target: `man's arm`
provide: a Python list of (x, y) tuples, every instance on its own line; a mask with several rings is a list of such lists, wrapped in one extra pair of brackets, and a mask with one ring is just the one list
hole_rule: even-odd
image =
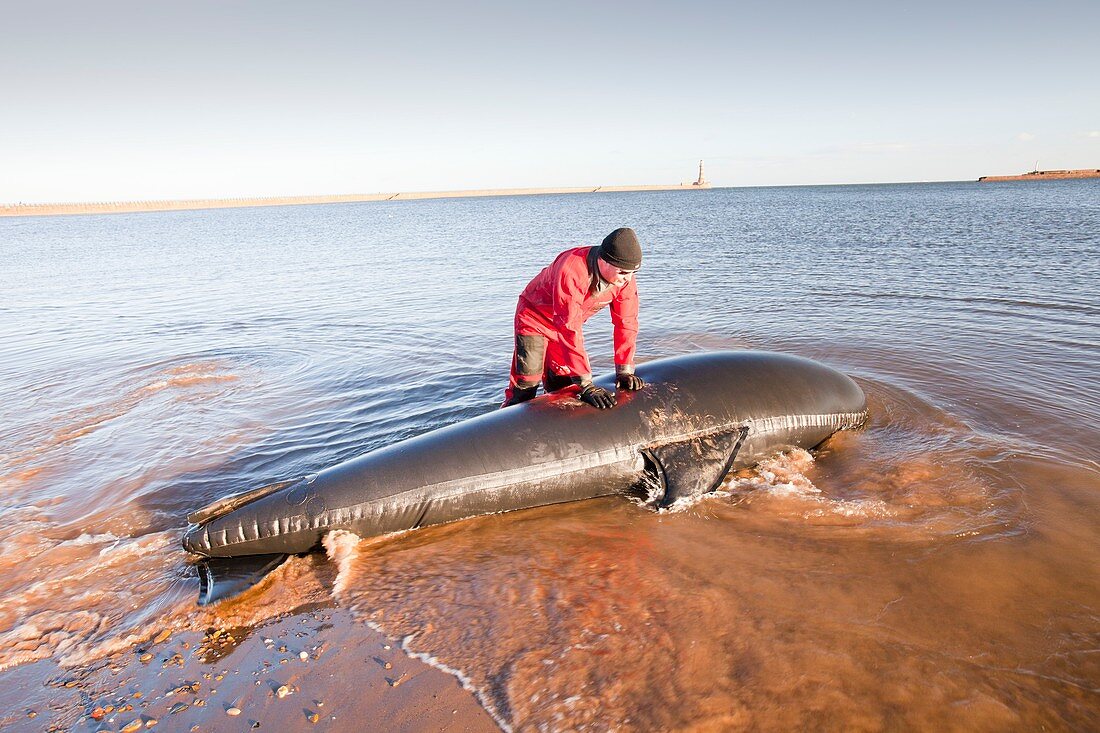
[(610, 305), (611, 317), (614, 328), (613, 332), (616, 372), (618, 376), (634, 374), (637, 333), (639, 329), (638, 322), (639, 302), (635, 279), (631, 278), (613, 299)]
[(584, 402), (599, 409), (614, 407), (616, 401), (615, 395), (591, 381), (591, 367), (585, 350), (582, 331), (584, 318), (581, 306), (590, 286), (590, 276), (586, 268), (562, 267), (554, 292), (554, 325), (560, 341), (562, 358), (567, 363), (555, 365), (561, 376), (568, 376), (581, 388), (577, 396)]
[(583, 328), (584, 316), (581, 305), (589, 287), (589, 276), (586, 270), (582, 271), (576, 268), (563, 267), (555, 283), (553, 298), (553, 324), (558, 336), (565, 363), (557, 366), (562, 370), (560, 375), (572, 378), (575, 383), (582, 384), (591, 381), (591, 369), (589, 360), (584, 347)]

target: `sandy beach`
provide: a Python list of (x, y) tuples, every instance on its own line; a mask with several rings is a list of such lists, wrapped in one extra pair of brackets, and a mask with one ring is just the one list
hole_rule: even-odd
[(0, 204), (0, 217), (97, 214), (256, 207), (408, 200), (505, 196), (524, 196), (554, 194), (578, 194), (653, 191), (700, 190), (710, 189), (710, 184), (698, 184), (541, 188), (528, 188), (379, 193), (220, 199), (197, 199), (68, 203), (18, 204)]

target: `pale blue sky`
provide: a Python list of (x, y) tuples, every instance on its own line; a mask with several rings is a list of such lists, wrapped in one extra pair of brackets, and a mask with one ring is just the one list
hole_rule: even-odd
[(706, 159), (708, 177), (719, 186), (968, 179), (1041, 168), (1100, 167), (1100, 1), (1077, 2), (587, 3), (161, 2), (0, 2), (0, 202), (36, 202), (681, 182), (694, 179), (698, 158)]

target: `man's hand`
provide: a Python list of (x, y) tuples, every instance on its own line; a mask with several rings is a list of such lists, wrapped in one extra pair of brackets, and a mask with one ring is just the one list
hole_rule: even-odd
[(621, 373), (617, 375), (617, 386), (618, 390), (633, 391), (641, 390), (644, 386), (644, 380), (632, 373)]
[(579, 399), (599, 409), (606, 409), (612, 407), (616, 404), (616, 398), (611, 392), (590, 382), (583, 386), (578, 394)]

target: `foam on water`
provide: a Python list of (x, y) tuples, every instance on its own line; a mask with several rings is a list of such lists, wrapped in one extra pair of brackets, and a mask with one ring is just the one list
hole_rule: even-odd
[[(232, 422), (218, 424), (219, 436), (209, 432), (209, 419), (246, 394), (241, 389), (257, 385), (257, 374), (248, 365), (221, 358), (159, 362), (134, 368), (97, 392), (89, 404), (53, 415), (51, 428), (34, 427), (22, 432), (15, 449), (0, 457), (0, 505), (7, 521), (0, 525), (0, 590), (6, 598), (0, 608), (0, 670), (51, 658), (65, 668), (91, 664), (148, 639), (163, 628), (199, 628), (203, 625), (250, 625), (271, 617), (273, 608), (285, 609), (309, 601), (311, 585), (303, 582), (300, 594), (284, 594), (284, 601), (242, 612), (236, 604), (196, 613), (193, 606), (198, 583), (180, 547), (177, 523), (184, 510), (165, 517), (170, 530), (157, 530), (159, 496), (180, 480), (218, 463), (235, 444), (257, 438), (256, 433)], [(303, 573), (297, 558), (276, 574), (284, 578)], [(166, 420), (173, 425), (169, 435), (158, 431), (157, 425)], [(132, 457), (119, 460), (129, 450), (142, 455), (136, 467)], [(83, 486), (79, 494), (57, 488), (75, 484)], [(194, 506), (196, 500), (181, 497), (180, 506)]]
[(783, 512), (801, 511), (803, 518), (810, 520), (840, 517), (848, 519), (868, 518), (883, 519), (897, 516), (884, 501), (877, 499), (847, 499), (830, 497), (814, 484), (809, 475), (814, 467), (814, 456), (804, 449), (794, 449), (788, 452), (777, 454), (763, 461), (755, 468), (728, 476), (723, 483), (723, 491), (715, 498), (732, 498), (736, 503), (751, 497), (756, 500), (768, 497), (784, 504)]
[[(166, 596), (170, 581), (164, 569), (170, 567), (176, 538), (169, 533), (156, 533), (131, 540), (121, 540), (112, 534), (86, 535), (54, 545), (49, 551), (48, 563), (39, 566), (27, 584), (17, 590), (8, 592), (0, 614), (0, 668), (51, 658), (66, 666), (83, 664), (129, 646), (145, 637), (154, 611), (162, 603), (150, 600)], [(54, 603), (57, 598), (67, 599), (63, 608)], [(124, 578), (126, 582), (117, 584), (112, 579)]]
[[(465, 689), (475, 696), (478, 701), (505, 733), (511, 733), (513, 729), (508, 720), (501, 716), (490, 699), (486, 697), (483, 691), (466, 675), (460, 670), (449, 666), (431, 654), (415, 650), (415, 634), (406, 636), (400, 640), (401, 649), (410, 657), (418, 660), (455, 678), (461, 685)], [(367, 625), (376, 630), (385, 633), (383, 628), (378, 624), (368, 621)]]
[(332, 593), (335, 598), (340, 598), (343, 594), (347, 584), (351, 565), (358, 553), (359, 549), (360, 538), (352, 532), (341, 530), (325, 533), (323, 540), (323, 546), (330, 561), (336, 565), (336, 578), (332, 588)]

